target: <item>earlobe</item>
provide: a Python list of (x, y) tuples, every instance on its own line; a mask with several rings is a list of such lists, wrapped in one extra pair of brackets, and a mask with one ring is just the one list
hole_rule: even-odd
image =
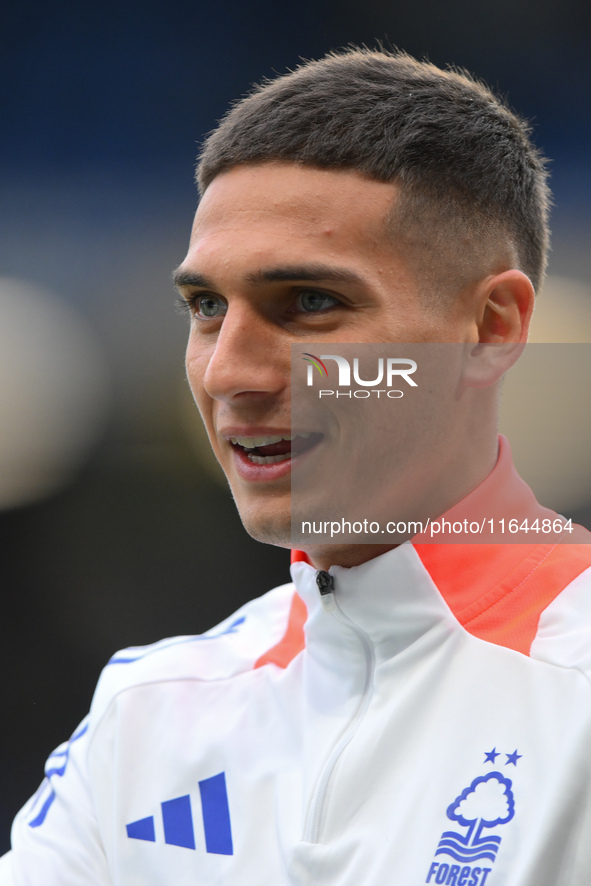
[(506, 372), (511, 368), (521, 355), (526, 345), (525, 342), (484, 342), (474, 345), (466, 345), (466, 355), (463, 374), (463, 381), (466, 387), (477, 388), (489, 387), (499, 381)]
[(524, 273), (516, 269), (511, 269), (500, 274), (488, 277), (480, 282), (477, 302), (479, 312), (477, 321), (478, 345), (466, 345), (466, 355), (463, 378), (468, 387), (486, 387), (496, 383), (517, 360), (526, 344), (533, 308), (535, 295), (532, 283)]
[(482, 281), (479, 302), (480, 306), (480, 315), (478, 324), (479, 342), (493, 344), (526, 343), (534, 304), (535, 294), (532, 283), (522, 271), (511, 269), (500, 274), (489, 277)]

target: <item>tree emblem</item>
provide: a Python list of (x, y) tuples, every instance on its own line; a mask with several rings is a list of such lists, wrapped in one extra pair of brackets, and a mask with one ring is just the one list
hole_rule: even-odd
[(494, 862), (501, 840), (498, 835), (483, 834), (484, 830), (508, 823), (515, 815), (515, 805), (511, 780), (496, 771), (476, 778), (454, 801), (447, 809), (447, 817), (468, 830), (464, 833), (450, 831), (444, 832), (435, 854), (446, 854), (461, 862), (470, 862), (485, 858)]

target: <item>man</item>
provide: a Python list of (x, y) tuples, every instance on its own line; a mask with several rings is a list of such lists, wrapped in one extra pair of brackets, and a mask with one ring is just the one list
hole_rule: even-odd
[(396, 513), (398, 498), (419, 497), (434, 516), (502, 512), (530, 523), (559, 520), (551, 545), (538, 533), (523, 544), (311, 543), (294, 555), (293, 581), (254, 601), (202, 637), (182, 637), (116, 654), (101, 677), (90, 716), (49, 761), (44, 785), (15, 821), (12, 852), (0, 864), (0, 884), (155, 884), (230, 884), (238, 886), (322, 883), (326, 886), (444, 883), (453, 886), (584, 886), (591, 875), (589, 628), (591, 561), (588, 532), (569, 533), (561, 519), (540, 506), (513, 470), (507, 445), (496, 443), (496, 408), (500, 379), (525, 340), (547, 248), (547, 192), (543, 161), (529, 141), (527, 127), (478, 82), (404, 56), (353, 50), (308, 64), (263, 86), (235, 106), (206, 143), (198, 171), (202, 194), (187, 256), (175, 276), (192, 318), (187, 360), (189, 382), (247, 530), (263, 542), (291, 544), (291, 468), (322, 458), (327, 436), (312, 426), (291, 430), (290, 346), (305, 344), (308, 355), (336, 354), (341, 343), (444, 343), (458, 356), (446, 364), (445, 410), (421, 413), (427, 428), (437, 427), (436, 456), (417, 465), (413, 447), (404, 452), (404, 470), (381, 478)]

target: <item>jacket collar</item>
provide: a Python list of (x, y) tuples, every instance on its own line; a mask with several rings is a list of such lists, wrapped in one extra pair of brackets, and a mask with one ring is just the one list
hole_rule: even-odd
[[(369, 635), (385, 656), (390, 656), (411, 643), (435, 624), (461, 624), (478, 636), (527, 653), (535, 632), (540, 611), (587, 563), (591, 549), (588, 545), (559, 545), (554, 544), (474, 543), (432, 543), (424, 536), (417, 536), (412, 540), (359, 566), (348, 569), (336, 565), (330, 569), (335, 585), (335, 598), (345, 615)], [(556, 514), (540, 505), (531, 490), (514, 469), (508, 440), (501, 436), (497, 465), (484, 481), (442, 517), (447, 520), (514, 518), (518, 520), (553, 519)], [(307, 633), (314, 634), (322, 620), (322, 604), (316, 581), (316, 571), (302, 552), (292, 552), (292, 572), (296, 586), (309, 611)], [(580, 549), (574, 558), (566, 548)]]

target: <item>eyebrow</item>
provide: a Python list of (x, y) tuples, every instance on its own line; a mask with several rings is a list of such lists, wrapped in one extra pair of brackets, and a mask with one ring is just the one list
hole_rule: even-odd
[(196, 272), (183, 271), (179, 268), (173, 272), (173, 282), (176, 287), (191, 286), (210, 289), (215, 288), (210, 280), (206, 277)]
[(322, 280), (334, 282), (340, 282), (363, 283), (362, 278), (355, 272), (350, 269), (328, 265), (314, 263), (312, 264), (280, 266), (261, 270), (247, 275), (246, 279), (250, 283), (283, 282), (283, 281), (300, 280), (310, 282)]
[[(335, 282), (344, 282), (360, 284), (364, 282), (362, 277), (351, 269), (314, 263), (312, 264), (277, 266), (259, 270), (246, 275), (246, 282), (253, 284), (296, 281), (316, 282), (320, 281)], [(190, 271), (184, 271), (179, 268), (173, 276), (175, 286), (193, 286), (201, 288), (216, 288), (211, 280), (198, 272)]]

